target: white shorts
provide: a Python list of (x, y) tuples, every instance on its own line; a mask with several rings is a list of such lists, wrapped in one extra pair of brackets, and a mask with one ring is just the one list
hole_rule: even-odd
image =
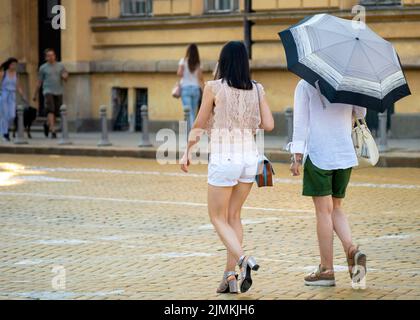
[(220, 154), (211, 154), (208, 169), (208, 184), (221, 187), (229, 187), (237, 185), (239, 182), (244, 183), (253, 183), (258, 169), (258, 162), (259, 158), (257, 153), (253, 154), (246, 153), (248, 154), (236, 154), (224, 156), (220, 156)]

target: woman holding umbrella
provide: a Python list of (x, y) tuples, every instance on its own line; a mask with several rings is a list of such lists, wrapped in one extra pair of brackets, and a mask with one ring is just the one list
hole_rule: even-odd
[(352, 241), (350, 226), (342, 208), (342, 204), (353, 167), (359, 165), (352, 140), (352, 119), (365, 117), (367, 108), (382, 112), (410, 93), (398, 56), (391, 43), (383, 39), (366, 26), (363, 22), (355, 22), (324, 14), (318, 14), (307, 18), (279, 34), (286, 52), (288, 69), (303, 79), (298, 83), (295, 94), (294, 125), (293, 140), (290, 145), (290, 150), (293, 155), (291, 169), (292, 175), (297, 176), (301, 174), (303, 163), (303, 195), (312, 197), (315, 208), (317, 221), (317, 231), (321, 262), (317, 269), (305, 278), (305, 285), (328, 286), (335, 286), (335, 280), (333, 266), (333, 235), (334, 231), (341, 240), (347, 259), (352, 284), (361, 285), (366, 273), (366, 257)]
[(318, 91), (303, 79), (298, 84), (295, 92), (294, 119), (294, 132), (290, 150), (293, 155), (293, 161), (291, 168), (292, 176), (299, 176), (302, 170), (301, 166), (306, 155), (304, 168), (303, 189), (303, 195), (312, 197), (315, 208), (317, 221), (317, 231), (321, 260), (319, 268), (305, 278), (305, 285), (334, 286), (335, 282), (333, 266), (333, 232), (335, 231), (341, 241), (349, 262), (350, 277), (355, 263), (362, 266), (366, 269), (366, 255), (360, 252), (352, 240), (350, 228), (347, 218), (342, 208), (342, 204), (350, 178), (352, 168), (358, 164), (351, 137), (352, 127), (352, 117), (364, 118), (367, 109), (347, 104), (330, 104), (325, 102), (326, 106), (320, 100), (324, 98), (318, 95)]

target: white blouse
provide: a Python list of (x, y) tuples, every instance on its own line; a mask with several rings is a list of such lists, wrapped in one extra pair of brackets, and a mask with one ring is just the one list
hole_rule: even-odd
[(321, 169), (328, 170), (344, 169), (357, 166), (358, 163), (351, 136), (352, 130), (352, 120), (353, 114), (359, 119), (364, 118), (366, 114), (366, 108), (345, 104), (338, 103), (330, 104), (326, 98), (322, 96), (325, 105), (325, 109), (317, 89), (310, 85), (307, 81), (301, 80), (298, 84), (295, 91), (294, 110), (294, 125), (293, 140), (290, 146), (290, 152), (294, 154), (299, 153), (309, 156), (314, 165)]
[(181, 85), (182, 87), (191, 86), (200, 87), (200, 82), (198, 74), (200, 66), (193, 72), (191, 72), (189, 68), (187, 59), (183, 58), (179, 61), (179, 65), (184, 67), (184, 71), (183, 76), (181, 81)]
[(253, 134), (255, 134), (261, 123), (261, 119), (259, 102), (262, 100), (265, 93), (264, 87), (259, 83), (257, 84), (253, 83), (253, 90), (243, 90), (230, 87), (226, 82), (221, 79), (217, 80), (209, 81), (205, 84), (210, 87), (215, 97), (215, 106), (207, 124), (207, 131), (210, 137), (212, 130), (221, 130), (226, 129), (231, 133), (237, 131), (242, 133), (248, 130)]

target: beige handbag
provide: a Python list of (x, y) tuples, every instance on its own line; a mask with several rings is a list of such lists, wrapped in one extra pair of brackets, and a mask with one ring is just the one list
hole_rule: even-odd
[(355, 150), (358, 160), (359, 164), (356, 169), (360, 168), (373, 167), (378, 163), (379, 159), (379, 152), (375, 141), (367, 125), (365, 120), (353, 119), (356, 125), (353, 129), (352, 134), (352, 138)]
[(179, 81), (175, 84), (175, 85), (173, 89), (172, 90), (172, 97), (177, 98), (175, 99), (179, 99), (181, 96), (181, 85)]

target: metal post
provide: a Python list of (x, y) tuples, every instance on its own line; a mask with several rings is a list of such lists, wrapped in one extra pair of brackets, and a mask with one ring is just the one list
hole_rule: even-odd
[(286, 124), (287, 128), (287, 140), (286, 145), (292, 141), (293, 137), (293, 110), (291, 107), (287, 107), (285, 111)]
[(28, 144), (28, 142), (24, 137), (24, 106), (20, 105), (17, 108), (17, 136), (15, 140), (14, 139), (14, 144), (20, 145), (27, 144)]
[(107, 110), (107, 106), (103, 105), (100, 108), (100, 112), (101, 132), (101, 139), (97, 145), (100, 147), (111, 146), (112, 144), (109, 140), (108, 135)]
[(252, 0), (245, 0), (244, 5), (244, 43), (247, 49), (249, 59), (252, 59), (252, 43), (253, 45), (252, 36), (252, 27), (254, 23), (248, 19), (248, 14), (253, 12), (252, 7)]
[(135, 113), (131, 113), (130, 115), (129, 113), (129, 131), (130, 133), (134, 133), (136, 130), (136, 117)]
[(142, 147), (151, 147), (152, 145), (150, 141), (149, 130), (148, 108), (148, 106), (146, 105), (142, 105), (141, 109), (142, 125), (142, 140), (139, 146)]
[(388, 151), (387, 131), (387, 111), (386, 111), (382, 113), (378, 113), (378, 121), (379, 119), (378, 127), (379, 135), (378, 133), (379, 138), (379, 142), (378, 147), (379, 151), (382, 152)]
[(59, 142), (59, 145), (71, 145), (72, 143), (69, 139), (68, 125), (67, 118), (67, 109), (66, 105), (62, 105), (60, 108), (61, 122), (61, 138)]
[(187, 125), (187, 135), (188, 135), (191, 129), (192, 124), (190, 122), (190, 118), (191, 108), (188, 106), (184, 106), (184, 121), (186, 121)]

